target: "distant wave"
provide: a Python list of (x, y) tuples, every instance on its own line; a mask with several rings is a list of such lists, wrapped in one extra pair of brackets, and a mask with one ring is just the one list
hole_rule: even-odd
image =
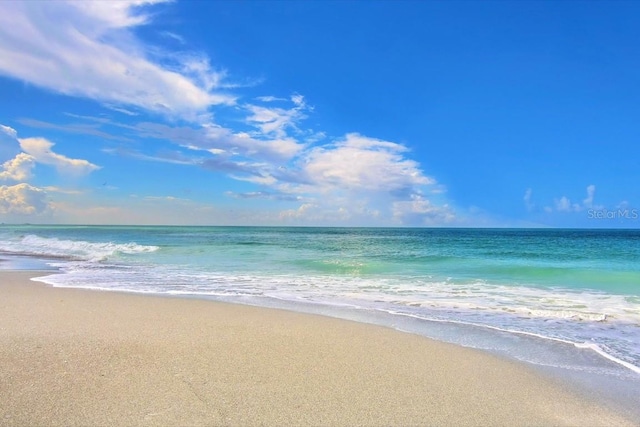
[(157, 251), (160, 247), (140, 245), (133, 242), (121, 244), (109, 242), (101, 242), (97, 243), (79, 240), (63, 240), (55, 238), (46, 238), (34, 235), (28, 235), (16, 240), (12, 240), (0, 242), (0, 251), (23, 255), (29, 255), (70, 259), (76, 259), (96, 262), (105, 260), (113, 256), (120, 254), (133, 254)]

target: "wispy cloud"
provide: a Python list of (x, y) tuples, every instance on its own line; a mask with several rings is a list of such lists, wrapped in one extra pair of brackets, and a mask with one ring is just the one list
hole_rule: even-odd
[(186, 156), (182, 153), (177, 151), (165, 151), (152, 154), (144, 153), (139, 150), (122, 146), (120, 147), (102, 149), (103, 152), (113, 155), (124, 157), (128, 157), (146, 161), (150, 161), (167, 163), (185, 165), (193, 165), (198, 163), (201, 161), (192, 157)]
[(590, 208), (593, 206), (593, 202), (595, 193), (595, 185), (589, 185), (587, 188), (587, 196), (588, 197), (583, 200), (583, 206), (586, 208)]
[(151, 50), (138, 40), (133, 31), (138, 26), (144, 25), (150, 19), (142, 11), (141, 6), (164, 2), (166, 0), (124, 0), (112, 1), (0, 2), (0, 73), (59, 93), (80, 96), (111, 104), (137, 107), (144, 110), (170, 116), (193, 119), (207, 113), (211, 105), (235, 103), (235, 98), (218, 90), (222, 75), (210, 67), (206, 59), (194, 59), (194, 55), (177, 58), (155, 50), (152, 55)]
[(532, 189), (528, 188), (525, 192), (523, 199), (527, 211), (531, 211), (535, 208), (535, 204), (531, 201), (532, 193)]
[(224, 193), (231, 197), (242, 199), (263, 199), (285, 201), (295, 201), (295, 202), (303, 200), (303, 197), (297, 195), (293, 195), (289, 194), (270, 191), (259, 191), (239, 193), (228, 191)]
[(105, 107), (109, 109), (120, 113), (129, 116), (137, 116), (140, 114), (138, 113), (125, 108), (109, 104), (103, 104)]
[(162, 31), (160, 34), (165, 37), (172, 40), (176, 41), (181, 44), (185, 44), (185, 38), (173, 32), (167, 31)]
[(16, 121), (31, 128), (48, 129), (52, 129), (74, 134), (89, 135), (104, 139), (127, 142), (132, 140), (131, 139), (120, 135), (116, 135), (100, 130), (100, 124), (108, 124), (108, 120), (104, 119), (102, 123), (97, 122), (92, 124), (82, 123), (57, 124), (29, 118), (21, 118)]
[[(252, 113), (247, 119), (248, 123), (253, 125), (259, 129), (262, 135), (272, 135), (278, 138), (283, 138), (287, 135), (287, 131), (291, 129), (298, 130), (297, 123), (307, 117), (304, 111), (308, 109), (303, 96), (296, 94), (291, 96), (291, 100), (294, 106), (288, 109), (276, 107), (268, 107), (250, 104), (246, 105), (245, 108)], [(277, 99), (273, 97), (262, 97), (262, 100), (273, 101)]]
[(135, 130), (140, 137), (168, 140), (185, 148), (205, 151), (218, 156), (222, 155), (228, 158), (235, 157), (249, 158), (267, 160), (274, 162), (283, 162), (291, 158), (302, 149), (303, 145), (292, 138), (270, 139), (257, 139), (244, 132), (235, 132), (228, 128), (213, 124), (196, 127), (180, 126), (171, 126), (166, 124), (145, 122), (136, 125)]
[(287, 101), (287, 99), (285, 98), (278, 97), (272, 96), (268, 95), (270, 96), (262, 96), (256, 97), (256, 100), (263, 102), (267, 102), (283, 101)]
[(13, 158), (20, 153), (20, 148), (19, 144), (17, 140), (17, 134), (16, 130), (8, 126), (0, 124), (0, 162), (4, 163), (5, 162)]
[(75, 189), (70, 189), (62, 188), (54, 186), (45, 186), (47, 187), (42, 187), (42, 190), (44, 190), (48, 193), (55, 193), (69, 195), (80, 195), (85, 194), (85, 191), (83, 191)]
[(172, 196), (147, 196), (143, 197), (144, 200), (155, 201), (179, 202), (184, 202), (191, 203), (191, 200), (183, 198), (180, 198)]

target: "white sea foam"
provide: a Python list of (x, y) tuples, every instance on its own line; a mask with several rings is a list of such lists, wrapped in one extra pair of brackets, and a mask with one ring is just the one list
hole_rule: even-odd
[(445, 281), (425, 282), (389, 278), (365, 279), (352, 277), (245, 274), (199, 271), (189, 266), (125, 266), (78, 262), (60, 262), (65, 273), (44, 277), (39, 280), (58, 286), (179, 295), (194, 295), (218, 298), (270, 298), (300, 303), (383, 311), (395, 316), (411, 317), (422, 320), (474, 326), (497, 331), (552, 340), (591, 350), (610, 360), (639, 374), (640, 346), (639, 340), (640, 308), (638, 304), (620, 295), (558, 289), (511, 287), (477, 282), (453, 285)]
[(575, 342), (568, 339), (564, 339), (546, 335), (541, 333), (528, 332), (510, 328), (494, 326), (486, 324), (482, 324), (460, 320), (448, 319), (440, 319), (390, 310), (383, 310), (395, 316), (403, 316), (431, 322), (436, 322), (470, 326), (513, 334), (526, 336), (571, 345), (577, 348), (590, 350), (605, 358), (634, 372), (640, 375), (640, 367), (612, 355), (603, 350), (598, 344), (591, 342)]
[(30, 255), (46, 257), (53, 257), (70, 258), (95, 262), (105, 260), (112, 256), (119, 254), (133, 254), (156, 251), (160, 248), (156, 246), (147, 246), (134, 243), (91, 242), (79, 240), (66, 240), (55, 238), (47, 238), (34, 235), (28, 235), (18, 240), (9, 240), (0, 242), (0, 251), (9, 252), (24, 255)]

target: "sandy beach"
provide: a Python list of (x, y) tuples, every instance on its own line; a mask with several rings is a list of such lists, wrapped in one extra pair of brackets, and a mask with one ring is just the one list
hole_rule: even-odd
[(165, 425), (403, 425), (633, 425), (628, 421), (590, 402), (524, 366), (481, 352), (442, 343), (381, 327), (305, 314), (199, 300), (56, 288), (29, 281), (35, 272), (0, 271), (0, 425), (36, 425), (124, 425), (128, 426)]

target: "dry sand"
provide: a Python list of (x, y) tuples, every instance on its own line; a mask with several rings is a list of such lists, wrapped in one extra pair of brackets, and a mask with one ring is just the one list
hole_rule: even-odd
[(631, 423), (574, 395), (525, 367), (487, 354), (380, 327), (312, 315), (199, 300), (52, 288), (28, 280), (35, 272), (0, 272), (0, 425), (124, 425), (128, 426), (147, 425), (403, 425), (631, 425)]

